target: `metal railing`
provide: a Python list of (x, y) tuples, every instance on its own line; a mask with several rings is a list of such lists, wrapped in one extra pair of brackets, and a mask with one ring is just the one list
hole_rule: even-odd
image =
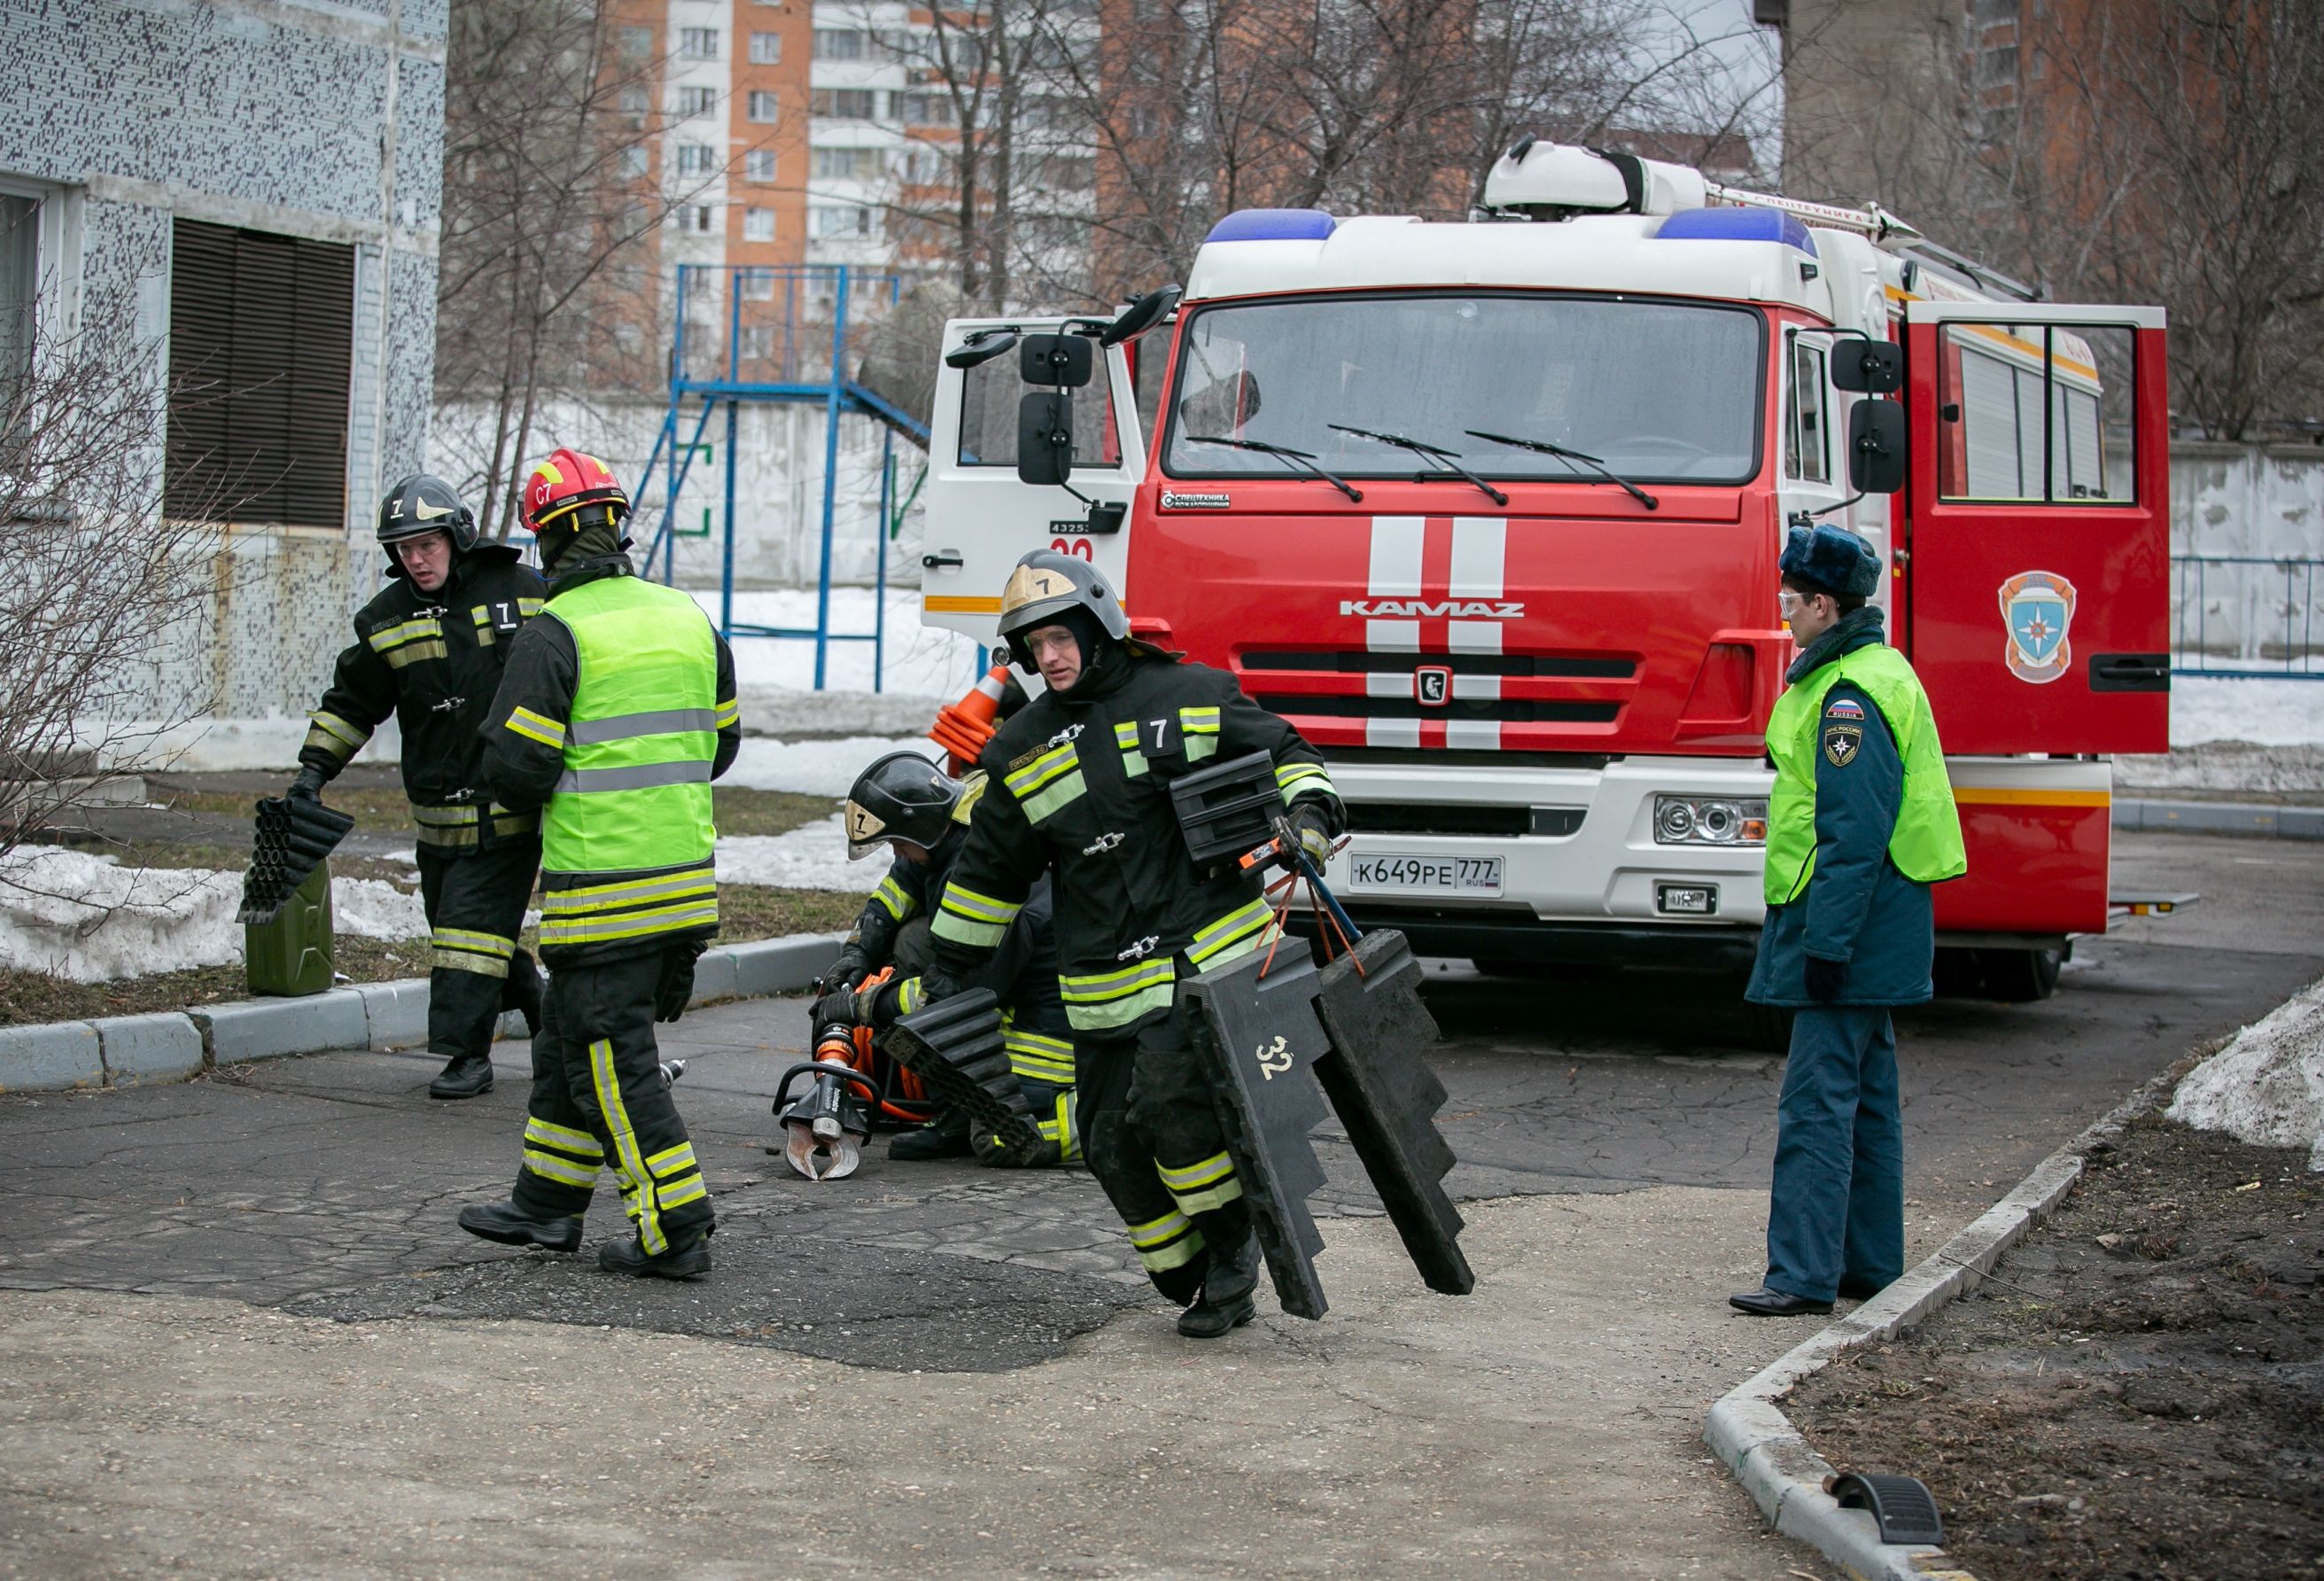
[(2324, 656), (2317, 646), (2318, 572), (2324, 569), (2324, 559), (2244, 556), (2183, 556), (2172, 558), (2174, 582), (2172, 661), (2173, 674), (2324, 680)]

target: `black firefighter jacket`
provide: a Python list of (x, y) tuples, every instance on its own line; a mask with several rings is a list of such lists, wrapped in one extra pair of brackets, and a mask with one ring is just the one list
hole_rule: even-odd
[(488, 543), (455, 557), (450, 578), (435, 594), (423, 594), (397, 566), (391, 583), (353, 618), (356, 641), (338, 656), (333, 681), (314, 712), (298, 762), (330, 781), (391, 714), (401, 728), (401, 777), (425, 847), (440, 855), (461, 855), (501, 839), (531, 836), (536, 818), (492, 813), (481, 772), (478, 730), (487, 717), (513, 637), (546, 598), (546, 586), (512, 547)]
[(1045, 870), (1052, 875), (1061, 993), (1072, 1027), (1080, 1037), (1123, 1037), (1172, 1004), (1176, 982), (1253, 947), (1271, 921), (1261, 874), (1224, 864), (1199, 872), (1189, 855), (1167, 788), (1179, 773), (1259, 751), (1269, 754), (1282, 805), (1313, 804), (1336, 831), (1343, 812), (1318, 755), (1289, 724), (1248, 699), (1228, 672), (1117, 648), (1067, 697), (1045, 692), (1009, 720), (981, 754), (989, 780), (932, 924), (938, 962), (929, 992), (968, 979), (1012, 921)]

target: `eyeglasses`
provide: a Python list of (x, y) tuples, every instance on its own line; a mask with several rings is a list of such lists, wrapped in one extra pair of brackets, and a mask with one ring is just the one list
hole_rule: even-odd
[(1778, 604), (1782, 617), (1787, 621), (1795, 617), (1796, 614), (1805, 607), (1808, 599), (1790, 590), (1781, 590), (1778, 596)]

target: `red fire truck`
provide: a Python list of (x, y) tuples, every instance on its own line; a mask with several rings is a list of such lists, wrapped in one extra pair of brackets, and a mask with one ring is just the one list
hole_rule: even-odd
[(1537, 961), (1747, 960), (1757, 928), (1767, 769), (1761, 734), (1794, 647), (1778, 615), (1776, 559), (1789, 522), (1841, 522), (1888, 558), (1888, 628), (1931, 693), (1969, 846), (1969, 874), (1936, 892), (1941, 960), (2003, 999), (2046, 995), (2071, 938), (2107, 925), (2111, 754), (2167, 749), (2167, 465), (2163, 313), (2156, 307), (2051, 304), (1926, 240), (1895, 217), (1714, 187), (1691, 169), (1526, 141), (1498, 162), (1470, 224), (1267, 209), (1231, 214), (1200, 248), (1182, 297), (1157, 292), (1120, 319), (961, 319), (948, 326), (933, 425), (923, 618), (988, 642), (1009, 566), (1038, 546), (1089, 557), (1117, 580), (1138, 632), (1223, 669), (1325, 753), (1354, 832), (1331, 874), (1358, 920), (1402, 928), (1418, 949), (1512, 970)]

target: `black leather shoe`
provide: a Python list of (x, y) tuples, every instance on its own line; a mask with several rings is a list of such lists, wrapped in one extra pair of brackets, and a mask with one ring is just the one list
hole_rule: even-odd
[(630, 1240), (608, 1243), (600, 1248), (599, 1265), (602, 1271), (642, 1278), (692, 1280), (707, 1273), (711, 1266), (706, 1237), (698, 1237), (682, 1247), (674, 1247), (658, 1254), (647, 1254), (633, 1235)]
[(890, 1142), (887, 1156), (898, 1161), (920, 1161), (968, 1155), (972, 1151), (968, 1116), (947, 1110), (925, 1127), (899, 1134)]
[(491, 1092), (495, 1074), (489, 1054), (456, 1055), (429, 1086), (429, 1096), (438, 1099), (466, 1099)]
[(1250, 1322), (1255, 1315), (1254, 1293), (1261, 1262), (1256, 1234), (1251, 1234), (1235, 1251), (1224, 1256), (1214, 1256), (1205, 1275), (1201, 1299), (1184, 1311), (1177, 1321), (1178, 1333), (1186, 1337), (1203, 1339), (1222, 1337), (1233, 1328)]
[(1764, 1287), (1752, 1291), (1729, 1297), (1729, 1306), (1747, 1314), (1763, 1317), (1782, 1317), (1830, 1314), (1832, 1309), (1832, 1301), (1817, 1300)]
[(1880, 1293), (1893, 1281), (1851, 1276), (1845, 1276), (1839, 1281), (1838, 1295), (1843, 1298), (1860, 1300), (1869, 1299)]
[(459, 1226), (475, 1235), (502, 1244), (538, 1246), (547, 1250), (568, 1253), (577, 1250), (582, 1240), (583, 1220), (577, 1216), (543, 1220), (525, 1216), (510, 1202), (466, 1206), (456, 1215)]

